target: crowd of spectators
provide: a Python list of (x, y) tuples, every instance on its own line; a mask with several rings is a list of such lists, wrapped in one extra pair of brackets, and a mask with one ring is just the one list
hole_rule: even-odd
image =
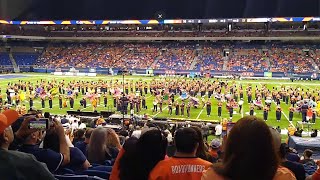
[[(69, 67), (82, 68), (107, 68), (146, 69), (150, 68), (154, 69), (177, 70), (197, 70), (202, 72), (210, 70), (221, 71), (242, 71), (262, 72), (266, 71), (277, 72), (283, 72), (306, 73), (311, 72), (315, 69), (314, 65), (320, 65), (319, 54), (319, 49), (310, 48), (314, 51), (308, 53), (304, 51), (304, 47), (297, 45), (275, 44), (267, 44), (263, 47), (259, 45), (249, 44), (232, 45), (228, 44), (214, 45), (202, 44), (178, 43), (174, 43), (109, 43), (111, 44), (95, 43), (65, 44), (51, 44), (43, 51), (42, 55), (29, 53), (25, 53), (19, 54), (18, 52), (13, 54), (16, 59), (18, 65), (30, 65), (29, 60), (35, 62), (34, 65), (42, 67), (55, 68)], [(8, 53), (4, 52), (0, 54), (1, 60), (0, 65), (11, 65)]]
[[(90, 127), (72, 127), (74, 123), (82, 124), (74, 117), (59, 117), (37, 111), (30, 112), (22, 117), (15, 110), (5, 110), (0, 115), (0, 169), (1, 177), (5, 179), (62, 179), (71, 178), (94, 179), (94, 176), (109, 180), (125, 179), (139, 179), (144, 180), (167, 179), (202, 180), (217, 179), (268, 179), (291, 180), (318, 179), (320, 172), (317, 168), (317, 163), (312, 158), (313, 151), (307, 149), (301, 157), (285, 144), (281, 144), (281, 136), (277, 130), (270, 127), (261, 119), (254, 116), (248, 116), (240, 118), (227, 135), (220, 139), (216, 133), (217, 137), (209, 144), (204, 138), (205, 124), (200, 127), (184, 124), (175, 124), (174, 126), (155, 124), (151, 121), (144, 122), (141, 128), (137, 125), (125, 123), (121, 130), (116, 131), (110, 128), (104, 127), (107, 123), (96, 126), (94, 122)], [(29, 123), (37, 118), (48, 117), (50, 124), (48, 129), (29, 129)], [(227, 130), (222, 128), (222, 135)]]
[(301, 48), (295, 46), (289, 47), (291, 46), (285, 46), (277, 47), (279, 46), (275, 46), (270, 49), (271, 53), (269, 61), (270, 60), (271, 67), (270, 68), (272, 72), (286, 72), (290, 71), (291, 72), (300, 73), (313, 72), (314, 67), (313, 67), (311, 58), (306, 56), (306, 55), (302, 50)]
[(156, 70), (157, 69), (165, 69), (184, 70), (190, 70), (192, 62), (193, 62), (196, 55), (195, 49), (195, 45), (178, 45), (180, 44), (172, 46), (167, 46), (166, 50), (163, 54), (161, 58), (160, 57), (155, 65)]
[(227, 70), (230, 71), (256, 71), (254, 72), (268, 71), (268, 63), (265, 56), (264, 58), (262, 52), (259, 52), (259, 50), (255, 48), (252, 49), (233, 49), (233, 53), (229, 56)]
[(202, 71), (214, 70), (219, 71), (223, 70), (223, 66), (224, 62), (223, 58), (222, 49), (218, 47), (203, 46), (202, 51), (198, 57), (198, 61), (196, 69)]

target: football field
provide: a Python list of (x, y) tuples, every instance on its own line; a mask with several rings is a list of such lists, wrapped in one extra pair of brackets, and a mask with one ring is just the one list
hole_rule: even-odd
[[(56, 76), (45, 74), (14, 74), (10, 75), (0, 75), (0, 86), (2, 95), (4, 102), (6, 99), (6, 90), (8, 83), (18, 83), (19, 80), (25, 81), (29, 81), (34, 84), (35, 84), (41, 80), (50, 81), (54, 80), (58, 81), (64, 80), (67, 82), (75, 80), (76, 81), (97, 81), (101, 80), (105, 81), (116, 80), (123, 81), (122, 76), (108, 76), (86, 77), (68, 77)], [(155, 97), (151, 95), (149, 91), (145, 96), (148, 109), (144, 109), (138, 114), (147, 114), (151, 117), (168, 118), (178, 118), (184, 120), (210, 121), (214, 120), (219, 121), (217, 104), (219, 103), (215, 98), (211, 97), (212, 108), (211, 115), (209, 118), (206, 113), (206, 108), (195, 108), (191, 107), (191, 116), (189, 119), (186, 115), (186, 110), (184, 116), (174, 115), (174, 106), (173, 109), (173, 113), (170, 117), (168, 113), (168, 105), (163, 103), (163, 112), (152, 112), (153, 102)], [(272, 90), (274, 88), (280, 89), (282, 87), (298, 87), (305, 92), (314, 92), (317, 96), (320, 83), (319, 81), (295, 81), (293, 82), (285, 80), (235, 80), (236, 85), (242, 85), (244, 90), (250, 84), (253, 88), (252, 93), (257, 88), (261, 89), (262, 85), (266, 85), (268, 89)], [(277, 123), (275, 113), (276, 105), (273, 101), (272, 103), (267, 124), (274, 127), (279, 126), (283, 129), (286, 129), (291, 124), (296, 127), (297, 121), (301, 121), (301, 115), (297, 112), (294, 113), (294, 117), (292, 122), (288, 121), (290, 103), (288, 105), (281, 101), (282, 114), (281, 121)], [(71, 109), (69, 107), (59, 110), (58, 99), (56, 96), (53, 101), (53, 109), (49, 109), (48, 99), (46, 102), (46, 107), (41, 111), (45, 112), (49, 112), (52, 114), (66, 114), (66, 111)], [(237, 108), (234, 110), (238, 112), (233, 115), (233, 121), (237, 121), (241, 117), (248, 115), (250, 106), (247, 102), (247, 96), (244, 91), (244, 96), (243, 113), (239, 113)], [(125, 76), (124, 81), (144, 81), (149, 82), (155, 79), (160, 79), (160, 77)], [(103, 110), (106, 111), (116, 110), (113, 106), (113, 100), (112, 96), (108, 96), (108, 104), (106, 108), (104, 106), (102, 97), (97, 109), (99, 111)], [(89, 111), (93, 110), (89, 101), (87, 101), (88, 104), (86, 109), (80, 106), (80, 100), (82, 96), (80, 95), (75, 101), (75, 106), (73, 110)], [(229, 118), (229, 114), (224, 101), (222, 109), (222, 118)], [(41, 103), (39, 98), (34, 100), (34, 105), (37, 109), (41, 109)], [(263, 110), (259, 110), (255, 109), (256, 116), (263, 118)], [(319, 118), (317, 117), (316, 124), (312, 127), (318, 129), (320, 128)], [(29, 110), (29, 104), (27, 100), (22, 101), (27, 107)], [(181, 101), (178, 94), (174, 99)], [(217, 79), (205, 79), (212, 81)], [(200, 95), (196, 96), (201, 99)], [(220, 81), (226, 81), (225, 79)]]

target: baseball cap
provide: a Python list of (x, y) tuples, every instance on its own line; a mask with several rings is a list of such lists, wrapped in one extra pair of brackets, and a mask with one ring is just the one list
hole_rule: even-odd
[(213, 139), (210, 144), (210, 147), (214, 149), (216, 149), (220, 147), (221, 146), (221, 142), (217, 139)]
[(19, 115), (17, 111), (9, 109), (10, 110), (7, 110), (0, 114), (0, 133), (3, 133), (6, 128), (7, 128), (16, 121), (19, 117)]

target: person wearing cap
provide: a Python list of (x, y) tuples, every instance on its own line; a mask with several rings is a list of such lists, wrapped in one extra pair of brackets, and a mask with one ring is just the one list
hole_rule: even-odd
[(219, 157), (219, 153), (221, 145), (221, 143), (219, 139), (213, 139), (210, 144), (209, 149), (209, 154), (213, 157), (213, 161), (215, 162), (217, 161)]
[[(24, 153), (18, 151), (10, 150), (9, 149), (10, 144), (14, 141), (14, 135), (11, 126), (11, 124), (15, 122), (18, 118), (18, 113), (13, 110), (5, 110), (0, 116), (0, 173), (1, 179), (44, 179), (48, 180), (55, 179), (51, 173), (48, 170), (45, 165), (36, 160), (36, 158), (32, 155)], [(19, 129), (21, 134), (26, 132), (22, 132), (22, 129)], [(23, 123), (27, 124), (28, 122)]]
[(38, 130), (26, 136), (23, 146), (19, 148), (19, 151), (32, 154), (36, 157), (38, 161), (45, 163), (50, 171), (53, 172), (57, 171), (60, 167), (67, 165), (70, 161), (70, 152), (69, 147), (67, 143), (64, 131), (64, 129), (60, 123), (56, 121), (54, 121), (50, 130), (51, 131), (55, 131), (57, 134), (59, 138), (59, 152), (56, 152), (50, 149), (44, 149), (40, 148), (38, 144), (40, 139), (42, 139), (42, 131)]

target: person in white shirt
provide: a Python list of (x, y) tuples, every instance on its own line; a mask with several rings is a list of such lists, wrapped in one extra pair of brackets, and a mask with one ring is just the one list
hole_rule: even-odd
[(136, 130), (133, 131), (131, 136), (133, 137), (140, 138), (141, 134), (141, 129), (139, 125), (138, 127), (137, 125)]
[(219, 125), (215, 126), (215, 135), (217, 136), (221, 136), (222, 132), (222, 125), (221, 124), (217, 124)]

